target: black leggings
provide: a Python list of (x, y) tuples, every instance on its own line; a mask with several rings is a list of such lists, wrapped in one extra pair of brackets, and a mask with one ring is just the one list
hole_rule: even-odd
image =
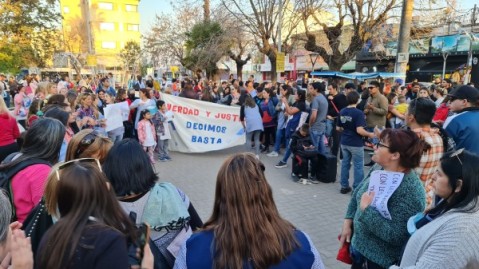
[[(277, 127), (273, 126), (271, 127), (264, 127), (263, 135), (264, 139), (264, 145), (266, 149), (271, 145), (275, 145), (274, 144), (275, 128)], [(273, 140), (272, 138), (273, 136)]]

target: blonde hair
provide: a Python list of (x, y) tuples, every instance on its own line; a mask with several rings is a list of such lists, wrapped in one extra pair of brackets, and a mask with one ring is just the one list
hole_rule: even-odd
[(73, 136), (68, 144), (65, 161), (68, 161), (79, 158), (95, 158), (101, 161), (99, 163), (103, 163), (107, 155), (113, 144), (109, 138), (96, 134), (94, 141), (90, 145), (86, 146), (82, 152), (77, 153), (81, 145), (82, 140), (88, 135), (96, 131), (92, 129), (86, 129), (79, 132)]
[(5, 102), (3, 98), (0, 98), (0, 114), (9, 113), (9, 111), (8, 107), (7, 107)]

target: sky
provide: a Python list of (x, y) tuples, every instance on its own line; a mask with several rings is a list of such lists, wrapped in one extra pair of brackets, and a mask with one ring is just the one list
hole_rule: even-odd
[[(170, 1), (176, 1), (174, 0), (141, 0), (139, 4), (139, 10), (141, 22), (140, 26), (140, 30), (142, 34), (146, 33), (154, 21), (155, 15), (162, 12), (169, 13), (173, 10), (171, 6)], [(456, 9), (473, 9), (475, 1), (467, 0), (456, 0)], [(443, 0), (439, 2), (445, 2)], [(444, 5), (444, 3), (441, 4)]]
[(140, 22), (141, 33), (143, 34), (148, 31), (148, 30), (153, 23), (156, 14), (163, 12), (168, 13), (172, 11), (172, 6), (171, 8), (170, 0), (141, 0), (139, 4), (139, 9), (141, 24)]

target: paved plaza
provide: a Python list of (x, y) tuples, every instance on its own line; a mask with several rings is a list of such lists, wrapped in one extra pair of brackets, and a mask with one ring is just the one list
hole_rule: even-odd
[[(293, 223), (297, 227), (307, 233), (312, 239), (320, 254), (326, 268), (350, 268), (344, 264), (336, 260), (336, 255), (339, 248), (339, 242), (337, 238), (341, 228), (345, 211), (350, 198), (350, 194), (345, 195), (339, 193), (340, 188), (339, 179), (334, 183), (325, 183), (306, 185), (295, 183), (291, 180), (291, 161), (286, 168), (278, 169), (273, 166), (279, 161), (281, 157), (268, 157), (262, 153), (261, 160), (266, 165), (266, 177), (272, 187), (276, 204), (282, 216)], [(222, 163), (227, 156), (245, 150), (244, 145), (220, 151), (197, 154), (171, 153), (172, 162), (160, 162), (155, 165), (161, 181), (169, 181), (187, 193), (204, 222), (210, 216), (213, 205), (216, 177), (218, 171)]]

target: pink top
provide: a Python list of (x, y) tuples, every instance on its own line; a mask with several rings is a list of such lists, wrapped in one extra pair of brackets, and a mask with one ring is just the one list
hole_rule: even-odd
[(40, 201), (44, 193), (44, 189), (46, 184), (47, 178), (51, 170), (50, 166), (43, 164), (34, 164), (22, 170), (15, 175), (12, 180), (12, 188), (16, 213), (18, 221), (23, 222), (31, 211)]

